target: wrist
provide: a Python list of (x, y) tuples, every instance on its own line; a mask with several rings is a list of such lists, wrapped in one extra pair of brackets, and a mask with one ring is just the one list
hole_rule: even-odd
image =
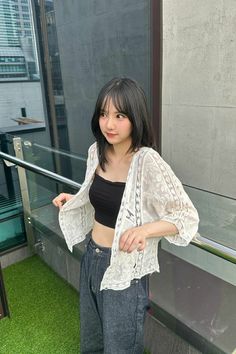
[(148, 222), (147, 224), (143, 224), (141, 227), (143, 231), (144, 236), (146, 239), (152, 237), (151, 231), (151, 227), (149, 226), (151, 226)]

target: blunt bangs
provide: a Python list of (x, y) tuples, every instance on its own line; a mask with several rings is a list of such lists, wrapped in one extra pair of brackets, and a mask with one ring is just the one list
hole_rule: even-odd
[(124, 114), (130, 119), (132, 112), (130, 108), (129, 102), (125, 94), (125, 90), (119, 86), (115, 86), (110, 90), (104, 98), (101, 104), (100, 112), (103, 110), (105, 110), (110, 101), (111, 101), (117, 110), (119, 112)]

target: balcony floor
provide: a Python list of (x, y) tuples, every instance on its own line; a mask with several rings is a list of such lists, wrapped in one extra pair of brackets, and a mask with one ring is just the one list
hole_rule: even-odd
[(0, 354), (17, 354), (22, 353), (27, 354), (32, 353), (43, 354), (66, 354), (79, 353), (79, 323), (78, 300), (78, 293), (69, 285), (57, 275), (44, 263), (36, 255), (23, 261), (8, 267), (3, 272), (11, 318), (6, 317), (0, 321), (1, 344), (0, 349)]

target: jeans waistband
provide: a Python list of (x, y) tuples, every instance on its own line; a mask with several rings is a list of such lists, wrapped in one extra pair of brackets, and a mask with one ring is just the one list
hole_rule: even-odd
[(106, 253), (106, 255), (110, 255), (111, 253), (111, 248), (109, 247), (105, 247), (97, 244), (92, 238), (91, 236), (90, 239), (88, 243), (88, 246), (87, 247), (93, 251), (94, 251), (99, 254), (100, 253), (101, 255), (101, 253), (105, 255)]

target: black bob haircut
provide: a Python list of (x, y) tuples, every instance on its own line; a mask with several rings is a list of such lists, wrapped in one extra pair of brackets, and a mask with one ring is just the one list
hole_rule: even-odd
[(135, 80), (128, 78), (114, 78), (104, 85), (99, 94), (96, 103), (91, 123), (91, 128), (98, 145), (98, 153), (99, 163), (102, 169), (105, 171), (105, 164), (107, 163), (106, 154), (107, 149), (110, 145), (102, 133), (99, 126), (99, 118), (102, 110), (104, 110), (108, 101), (111, 100), (117, 111), (126, 115), (130, 121), (132, 125), (131, 139), (132, 141), (129, 152), (134, 152), (143, 146), (156, 148), (155, 147), (153, 132), (147, 106), (147, 102), (145, 94), (142, 88)]

